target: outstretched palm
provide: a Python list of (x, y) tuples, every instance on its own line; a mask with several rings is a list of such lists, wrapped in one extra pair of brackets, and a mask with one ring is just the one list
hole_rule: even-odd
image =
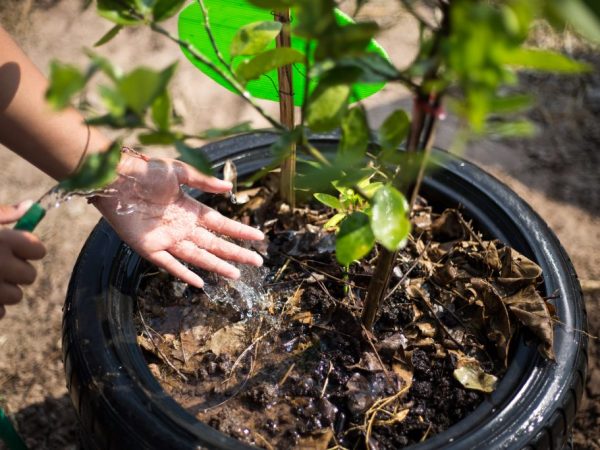
[(227, 261), (262, 266), (262, 258), (256, 253), (228, 241), (212, 233), (243, 240), (262, 240), (264, 236), (260, 231), (225, 217), (213, 209), (195, 200), (181, 190), (182, 183), (209, 193), (224, 193), (231, 189), (231, 183), (201, 174), (191, 167), (179, 161), (158, 158), (148, 160), (132, 155), (124, 154), (118, 169), (119, 179), (111, 186), (115, 191), (115, 195), (100, 198), (95, 204), (122, 239), (143, 257), (186, 282), (197, 287), (203, 287), (203, 280), (183, 264), (178, 259), (207, 270), (232, 278), (239, 278), (240, 271)]

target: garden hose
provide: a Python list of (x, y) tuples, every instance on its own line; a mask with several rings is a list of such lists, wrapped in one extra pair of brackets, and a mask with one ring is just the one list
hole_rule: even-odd
[(6, 415), (4, 411), (0, 407), (0, 437), (4, 442), (10, 450), (27, 450), (27, 446), (21, 437), (16, 431), (13, 425), (10, 420)]
[(29, 231), (30, 232), (34, 230), (35, 228), (44, 217), (46, 213), (46, 209), (38, 202), (35, 202), (18, 221), (14, 227), (15, 230)]

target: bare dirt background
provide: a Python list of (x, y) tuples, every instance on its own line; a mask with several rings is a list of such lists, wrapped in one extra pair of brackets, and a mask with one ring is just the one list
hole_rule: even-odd
[[(600, 124), (600, 76), (597, 71), (581, 77), (529, 76), (525, 79), (527, 90), (539, 96), (539, 104), (530, 115), (542, 131), (537, 138), (526, 141), (485, 141), (469, 146), (465, 156), (481, 165), (513, 188), (549, 223), (569, 253), (580, 277), (585, 280), (600, 280)], [(36, 284), (26, 289), (25, 300), (11, 309), (0, 323), (0, 404), (13, 418), (31, 448), (45, 449), (75, 448), (77, 443), (76, 418), (66, 392), (60, 349), (62, 307), (70, 275), (79, 251), (100, 214), (80, 199), (51, 212), (37, 231), (48, 247), (49, 255), (38, 265), (39, 277)], [(240, 100), (206, 79), (181, 57), (177, 48), (144, 30), (127, 30), (101, 50), (126, 69), (142, 63), (159, 69), (178, 57), (181, 61), (174, 87), (174, 95), (178, 111), (187, 118), (190, 130), (222, 126), (253, 118), (256, 125), (263, 125)], [(91, 46), (111, 25), (97, 17), (92, 9), (82, 12), (80, 0), (0, 0), (0, 24), (12, 32), (36, 64), (46, 73), (51, 58), (83, 64), (82, 48)], [(52, 185), (52, 180), (5, 149), (0, 147), (0, 204), (37, 198)], [(590, 350), (590, 367), (585, 396), (576, 421), (573, 442), (576, 449), (600, 449), (600, 345), (592, 339)], [(391, 0), (374, 0), (364, 12), (389, 24), (395, 21), (397, 26), (384, 32), (379, 40), (398, 64), (408, 62), (415, 49), (417, 30), (410, 19), (396, 10)], [(388, 87), (367, 101), (374, 127), (393, 109), (411, 104), (406, 92), (397, 87)], [(538, 39), (543, 44), (588, 59), (600, 67), (600, 53), (582, 46), (573, 38), (540, 33)], [(600, 293), (589, 288), (586, 297), (591, 335), (600, 335)], [(448, 148), (456, 123), (449, 117), (438, 136), (438, 145)]]

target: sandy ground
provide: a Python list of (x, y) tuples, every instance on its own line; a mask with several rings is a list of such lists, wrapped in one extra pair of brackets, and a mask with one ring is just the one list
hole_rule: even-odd
[[(558, 77), (532, 77), (527, 80), (529, 90), (539, 93), (540, 103), (531, 115), (542, 131), (537, 138), (526, 142), (486, 141), (471, 145), (466, 151), (466, 157), (479, 163), (514, 189), (550, 224), (571, 256), (581, 279), (600, 280), (600, 129), (595, 120), (600, 110), (600, 80), (597, 73), (570, 80)], [(83, 201), (75, 200), (49, 214), (37, 231), (48, 247), (49, 255), (38, 265), (39, 277), (36, 284), (26, 289), (25, 301), (9, 310), (7, 317), (0, 322), (0, 404), (14, 419), (31, 448), (74, 448), (77, 442), (76, 419), (66, 392), (60, 349), (60, 333), (63, 303), (69, 278), (78, 253), (100, 215)], [(1, 0), (0, 23), (14, 33), (33, 60), (45, 73), (52, 58), (81, 64), (86, 62), (80, 48), (91, 45), (111, 26), (89, 10), (81, 13), (79, 0), (43, 0), (33, 1)], [(204, 78), (181, 57), (177, 48), (143, 30), (127, 31), (101, 50), (126, 68), (143, 63), (159, 69), (178, 57), (181, 61), (174, 88), (174, 98), (181, 114), (194, 120), (188, 125), (190, 130), (221, 126), (248, 119), (263, 125), (240, 100)], [(0, 147), (0, 204), (38, 198), (52, 184), (52, 180), (5, 149)], [(592, 339), (590, 351), (590, 369), (585, 397), (577, 419), (573, 441), (576, 448), (600, 450), (600, 346)], [(414, 51), (417, 33), (414, 25), (404, 16), (390, 13), (384, 0), (371, 3), (367, 13), (381, 17), (393, 17), (403, 26), (384, 32), (379, 40), (398, 63), (407, 62)], [(405, 91), (392, 86), (368, 100), (374, 127), (396, 106), (410, 104)], [(600, 293), (590, 292), (586, 297), (591, 334), (600, 336)], [(449, 118), (437, 138), (441, 146), (448, 146), (456, 123)], [(598, 56), (588, 52), (582, 56), (598, 61)]]

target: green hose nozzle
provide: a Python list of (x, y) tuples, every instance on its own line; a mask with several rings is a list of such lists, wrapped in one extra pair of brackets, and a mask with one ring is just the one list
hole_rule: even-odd
[(46, 213), (45, 209), (39, 202), (33, 204), (21, 218), (17, 222), (13, 229), (17, 230), (28, 231), (32, 232), (35, 228), (44, 217)]

